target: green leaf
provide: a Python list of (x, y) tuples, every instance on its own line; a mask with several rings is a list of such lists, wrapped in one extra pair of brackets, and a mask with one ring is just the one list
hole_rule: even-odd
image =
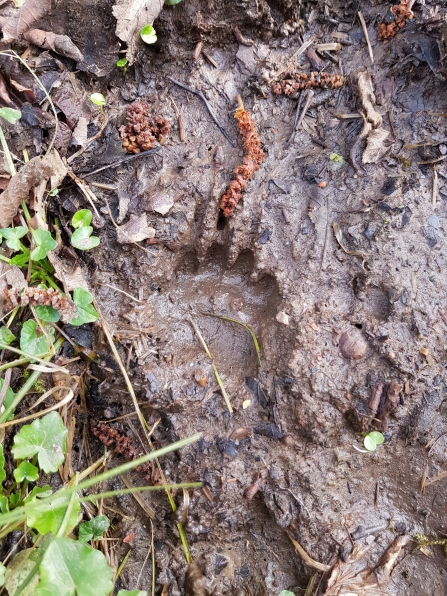
[(0, 495), (0, 509), (1, 513), (5, 513), (9, 511), (9, 505), (8, 498), (4, 495)]
[(4, 326), (1, 326), (3, 327), (0, 327), (0, 341), (4, 344), (9, 345), (16, 339), (15, 337), (8, 327)]
[(3, 446), (4, 445), (0, 444), (0, 489), (3, 482), (6, 478), (6, 472), (4, 466), (5, 462), (5, 458), (3, 452)]
[(58, 322), (60, 319), (60, 315), (58, 311), (54, 308), (50, 306), (41, 306), (37, 305), (34, 307), (37, 316), (41, 321), (52, 322)]
[(122, 58), (116, 62), (116, 66), (120, 68), (125, 68), (127, 66), (128, 62), (129, 61), (125, 58)]
[(19, 267), (23, 267), (23, 268), (28, 266), (29, 259), (29, 255), (28, 255), (24, 253), (20, 253), (10, 259), (10, 264), (12, 265), (16, 265)]
[(174, 6), (180, 3), (183, 0), (165, 0), (165, 4), (169, 6)]
[(21, 494), (20, 491), (16, 491), (18, 492), (12, 493), (9, 497), (9, 501), (11, 508), (15, 508), (18, 504), (20, 501)]
[(88, 250), (98, 246), (100, 242), (98, 237), (91, 236), (93, 229), (91, 226), (86, 226), (78, 229), (72, 234), (71, 241), (72, 246), (81, 250)]
[(5, 582), (5, 578), (6, 568), (3, 564), (0, 564), (0, 587), (2, 587), (3, 586)]
[(17, 483), (21, 483), (25, 478), (30, 482), (34, 482), (38, 479), (39, 475), (39, 471), (37, 467), (27, 461), (22, 461), (18, 467), (13, 471), (14, 478)]
[(117, 596), (148, 596), (148, 592), (147, 591), (133, 590), (130, 591), (123, 589), (118, 592)]
[(80, 524), (79, 529), (78, 536), (78, 540), (85, 543), (91, 540), (95, 540), (99, 539), (102, 535), (110, 526), (110, 520), (104, 515), (100, 515), (87, 522)]
[(75, 228), (81, 228), (90, 225), (92, 218), (92, 212), (88, 209), (83, 209), (78, 211), (73, 215), (72, 220), (72, 226)]
[(6, 239), (6, 243), (8, 247), (15, 251), (21, 251), (20, 238), (26, 235), (27, 231), (26, 227), (19, 226), (15, 228), (4, 228), (0, 229), (0, 234)]
[(33, 232), (33, 237), (36, 247), (31, 253), (31, 259), (37, 261), (44, 259), (49, 251), (53, 250), (57, 246), (57, 242), (53, 239), (49, 231), (39, 228)]
[(284, 590), (280, 592), (279, 596), (294, 596), (296, 595), (292, 592), (287, 590)]
[(35, 592), (35, 596), (107, 596), (113, 589), (112, 577), (113, 573), (104, 556), (100, 551), (92, 549), (78, 541), (74, 541), (68, 538), (55, 538), (43, 557), (40, 567), (40, 581)]
[(384, 437), (382, 433), (378, 431), (373, 431), (368, 434), (368, 436), (378, 445), (383, 444), (384, 442)]
[(94, 94), (91, 94), (90, 99), (94, 105), (103, 106), (105, 105), (105, 100), (104, 96), (100, 93), (93, 93)]
[(70, 321), (70, 325), (77, 326), (87, 323), (96, 321), (99, 317), (99, 316), (92, 304), (93, 297), (92, 294), (82, 288), (76, 288), (73, 293), (73, 300), (78, 308), (78, 315)]
[[(27, 517), (27, 526), (36, 529), (41, 535), (49, 533), (57, 534), (64, 520), (67, 509), (70, 499), (69, 497), (62, 497), (54, 501), (55, 505), (59, 504), (66, 503), (66, 507), (53, 508), (52, 510), (40, 512), (38, 510)], [(81, 506), (77, 499), (73, 503), (66, 530), (68, 532), (72, 530), (78, 523), (79, 519), (79, 514)]]
[[(4, 408), (7, 409), (14, 399), (16, 394), (14, 392), (11, 388), (12, 387), (8, 387), (3, 404)], [(4, 382), (4, 379), (0, 379), (0, 391), (2, 390)], [(8, 416), (7, 420), (11, 420), (14, 416), (14, 412), (10, 412), (12, 413)]]
[(18, 110), (10, 108), (4, 107), (5, 108), (0, 108), (0, 117), (1, 117), (8, 121), (9, 123), (14, 124), (21, 118), (21, 112)]
[[(6, 571), (5, 584), (8, 594), (12, 595), (16, 593), (28, 576), (33, 570), (35, 566), (35, 562), (31, 559), (31, 555), (34, 549), (30, 548), (22, 551), (17, 554), (9, 564)], [(20, 596), (33, 596), (35, 590), (39, 580), (38, 574), (36, 574), (25, 588), (21, 591)]]
[[(50, 345), (47, 338), (34, 320), (30, 319), (23, 324), (20, 336), (20, 349), (28, 354), (33, 355), (46, 354), (50, 349)], [(55, 340), (55, 333), (53, 327), (49, 327), (45, 329), (52, 342)]]
[(38, 497), (43, 498), (50, 496), (52, 494), (52, 490), (50, 486), (46, 485), (42, 487), (36, 486), (34, 486), (31, 492), (26, 499), (24, 499), (23, 503), (25, 504), (31, 501), (36, 500), (37, 500)]
[(364, 438), (364, 444), (365, 448), (369, 451), (375, 451), (377, 446), (376, 442), (368, 435)]
[(23, 426), (15, 436), (12, 451), (15, 459), (26, 459), (37, 454), (39, 466), (45, 473), (56, 472), (59, 466), (63, 463), (66, 450), (66, 439), (68, 432), (60, 416), (57, 412), (50, 412), (42, 418), (34, 420), (31, 424)]
[(146, 25), (141, 29), (140, 34), (141, 39), (147, 44), (153, 44), (157, 41), (157, 37), (156, 32), (153, 26), (151, 25)]

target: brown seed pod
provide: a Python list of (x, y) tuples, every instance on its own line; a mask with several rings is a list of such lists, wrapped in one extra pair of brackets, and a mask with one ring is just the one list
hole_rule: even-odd
[(194, 370), (194, 378), (197, 384), (201, 387), (205, 387), (208, 381), (208, 377), (206, 372), (202, 369), (198, 367)]
[(230, 439), (234, 441), (236, 440), (240, 440), (250, 435), (252, 431), (248, 428), (240, 427), (236, 429), (235, 429), (230, 436)]
[(346, 331), (340, 336), (339, 343), (339, 348), (343, 357), (347, 359), (358, 360), (365, 356), (368, 346), (368, 345), (361, 331), (355, 328), (351, 328)]

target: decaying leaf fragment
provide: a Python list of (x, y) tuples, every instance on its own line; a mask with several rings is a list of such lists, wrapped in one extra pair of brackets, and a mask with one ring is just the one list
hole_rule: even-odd
[(24, 38), (28, 41), (39, 47), (57, 52), (59, 54), (77, 61), (78, 62), (83, 60), (83, 54), (67, 35), (58, 35), (54, 33), (36, 29), (32, 29), (24, 33)]
[(361, 100), (364, 110), (360, 112), (364, 121), (364, 126), (359, 138), (366, 138), (366, 147), (361, 158), (363, 163), (376, 163), (384, 154), (388, 150), (383, 144), (389, 134), (382, 126), (382, 117), (375, 109), (375, 96), (371, 76), (368, 71), (363, 71), (357, 77), (357, 82)]
[(32, 158), (29, 162), (25, 164), (17, 174), (11, 178), (6, 189), (0, 196), (0, 228), (5, 228), (9, 226), (19, 207), (22, 201), (27, 201), (30, 190), (49, 180), (53, 176), (55, 172), (60, 170), (60, 164), (65, 169), (57, 152), (53, 151), (51, 154), (44, 156), (39, 156)]
[(128, 49), (126, 55), (129, 65), (133, 63), (139, 41), (139, 33), (144, 26), (152, 24), (158, 16), (164, 4), (164, 0), (117, 0), (112, 9), (113, 14), (117, 20), (116, 33), (118, 38), (127, 43)]
[(377, 565), (372, 568), (364, 568), (364, 564), (359, 563), (363, 556), (370, 550), (370, 546), (364, 547), (357, 544), (346, 562), (339, 560), (332, 569), (324, 596), (384, 596), (384, 594), (397, 595), (389, 584), (390, 575), (402, 550), (411, 540), (410, 536), (404, 535), (396, 538), (382, 556)]
[(126, 244), (138, 242), (146, 239), (155, 237), (155, 229), (149, 226), (145, 215), (140, 216), (136, 215), (131, 215), (129, 220), (126, 224), (117, 227), (117, 239), (120, 244)]
[(13, 15), (8, 18), (5, 23), (2, 23), (3, 41), (8, 42), (16, 40), (19, 36), (29, 30), (33, 23), (45, 16), (51, 10), (51, 0), (25, 0), (21, 7), (14, 11)]

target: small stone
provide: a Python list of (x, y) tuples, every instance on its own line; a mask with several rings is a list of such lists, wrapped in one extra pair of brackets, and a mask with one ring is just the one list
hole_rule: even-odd
[(204, 387), (207, 383), (208, 381), (208, 377), (206, 373), (203, 369), (197, 367), (194, 371), (194, 378), (196, 382), (200, 387)]
[(294, 446), (295, 442), (292, 436), (288, 435), (285, 435), (281, 440), (284, 445), (288, 448), (292, 448)]
[(362, 333), (357, 328), (353, 327), (342, 334), (339, 340), (339, 346), (342, 356), (347, 359), (358, 360), (362, 358), (366, 354), (368, 345)]
[(287, 315), (284, 311), (280, 311), (276, 316), (276, 320), (280, 323), (287, 326), (288, 324), (289, 326), (290, 319), (289, 315)]

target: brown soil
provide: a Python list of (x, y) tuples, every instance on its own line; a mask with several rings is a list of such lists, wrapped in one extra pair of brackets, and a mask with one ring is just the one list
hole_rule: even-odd
[[(160, 420), (154, 435), (156, 447), (201, 431), (202, 441), (161, 460), (168, 482), (203, 481), (212, 496), (211, 502), (202, 490), (193, 491), (186, 526), (191, 553), (205, 575), (210, 593), (278, 596), (286, 588), (303, 595), (313, 570), (306, 566), (287, 536), (288, 529), (312, 558), (327, 563), (351, 549), (351, 539), (371, 547), (364, 564), (373, 566), (398, 534), (441, 536), (447, 531), (445, 481), (441, 480), (420, 491), (424, 470), (431, 479), (445, 468), (447, 422), (446, 161), (437, 162), (438, 188), (432, 204), (433, 165), (418, 164), (447, 154), (445, 40), (446, 24), (428, 22), (430, 2), (414, 7), (415, 17), (388, 43), (377, 42), (377, 26), (388, 14), (390, 3), (369, 2), (362, 6), (375, 56), (372, 67), (354, 4), (335, 1), (326, 13), (322, 3), (281, 0), (185, 0), (174, 8), (165, 7), (157, 23), (158, 44), (142, 48), (136, 63), (124, 75), (115, 68), (118, 47), (110, 29), (111, 1), (86, 2), (64, 0), (47, 22), (53, 31), (68, 33), (95, 65), (76, 75), (86, 91), (103, 91), (111, 123), (103, 136), (72, 166), (80, 176), (122, 156), (118, 131), (130, 102), (143, 98), (157, 116), (171, 118), (171, 133), (158, 155), (138, 158), (85, 179), (115, 186), (113, 192), (95, 188), (106, 224), (96, 231), (102, 244), (84, 258), (91, 288), (117, 338), (143, 411), (151, 423)], [(343, 74), (350, 80), (340, 89), (316, 92), (315, 100), (326, 92), (327, 99), (311, 109), (290, 146), (286, 146), (294, 123), (296, 100), (255, 91), (278, 72), (311, 33), (326, 42), (334, 30), (349, 34), (350, 43), (340, 52)], [(183, 595), (186, 566), (174, 518), (164, 493), (146, 497), (156, 512), (154, 523), (157, 594), (165, 583), (171, 596)], [(232, 218), (219, 218), (219, 203), (244, 154), (234, 115), (238, 93), (252, 114), (267, 156), (249, 184)], [(363, 126), (363, 119), (338, 119), (335, 114), (351, 114), (361, 107), (353, 76), (366, 66), (373, 73), (376, 103), (389, 134), (387, 152), (377, 164), (363, 164), (353, 146)], [(132, 400), (99, 332), (92, 346), (103, 359), (89, 371), (88, 416), (103, 420), (132, 412)], [(117, 546), (116, 559), (133, 550), (119, 580), (120, 587), (134, 590), (151, 541), (151, 524), (134, 499), (127, 495), (112, 504), (113, 537), (136, 533), (133, 543)], [(447, 593), (445, 554), (436, 546), (429, 557), (415, 552), (400, 562), (383, 594), (412, 596), (441, 596)], [(392, 381), (402, 386), (398, 404), (382, 428), (386, 441), (373, 453), (364, 453), (361, 430), (375, 427), (367, 410), (371, 394), (380, 382), (386, 390)], [(128, 214), (146, 215), (159, 243), (145, 246), (149, 253), (131, 244), (119, 244), (104, 202), (107, 198), (117, 219), (120, 205), (128, 204)], [(346, 360), (339, 351), (339, 337), (349, 330), (360, 331), (368, 346), (360, 360)], [(210, 349), (235, 411), (230, 415), (190, 321), (198, 326)], [(168, 76), (202, 91), (236, 147), (232, 147), (213, 123), (201, 100), (167, 80)], [(76, 189), (66, 187), (57, 199), (68, 216), (85, 202)], [(257, 334), (263, 352), (260, 369), (250, 334), (240, 326), (205, 314), (225, 315), (247, 324)], [(201, 40), (219, 68), (192, 56), (196, 43)], [(132, 428), (125, 419), (112, 424), (138, 444), (136, 418)], [(180, 143), (173, 99), (182, 113), (187, 139)], [(150, 590), (151, 560), (146, 561), (138, 587)], [(255, 45), (239, 45), (232, 33), (235, 24)], [(251, 501), (243, 495), (259, 476), (265, 477)], [(91, 435), (88, 443), (94, 459), (102, 453), (103, 446)], [(153, 210), (154, 199), (172, 205), (164, 216)], [(299, 71), (312, 71), (304, 53), (294, 63)], [(356, 256), (344, 251), (334, 236), (333, 223), (341, 227), (344, 247)], [(140, 299), (140, 304), (104, 284), (109, 284)], [(343, 166), (329, 159), (334, 152), (346, 158)], [(326, 69), (340, 75), (338, 67), (327, 61)], [(100, 45), (94, 49), (90, 36), (94, 30)]]

